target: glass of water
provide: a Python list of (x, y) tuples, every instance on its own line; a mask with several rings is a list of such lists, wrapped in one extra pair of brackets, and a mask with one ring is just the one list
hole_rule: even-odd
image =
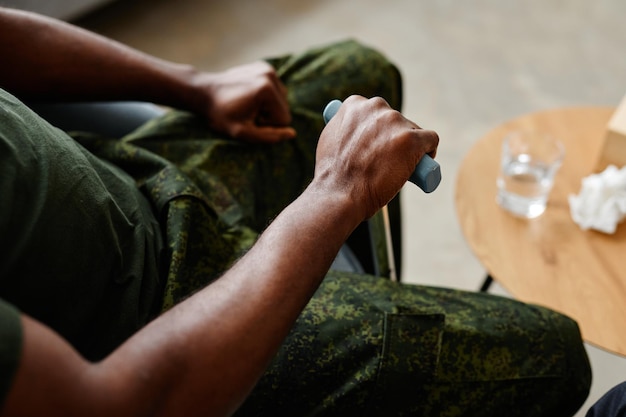
[(498, 191), (497, 200), (499, 205), (516, 216), (527, 218), (534, 218), (539, 216), (545, 211), (549, 194), (553, 185), (554, 177), (562, 162), (564, 155), (564, 147), (558, 140), (544, 133), (533, 131), (515, 131), (508, 134), (503, 140), (500, 172), (497, 182)]

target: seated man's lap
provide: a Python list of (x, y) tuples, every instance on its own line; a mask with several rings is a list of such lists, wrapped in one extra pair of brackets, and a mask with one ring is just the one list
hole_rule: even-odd
[(352, 94), (383, 97), (394, 107), (399, 109), (401, 104), (401, 80), (397, 68), (378, 53), (353, 41), (348, 41), (271, 60), (277, 67), (277, 72), (287, 87), (293, 119), (292, 124), (298, 133), (295, 139), (271, 145), (252, 145), (232, 140), (208, 129), (201, 118), (187, 113), (174, 111), (152, 121), (124, 137), (123, 141), (154, 153), (173, 163), (193, 181), (208, 198), (217, 201), (223, 196), (215, 194), (215, 184), (228, 191), (229, 197), (237, 207), (225, 207), (223, 211), (231, 213), (238, 212), (236, 221), (259, 232), (287, 205), (302, 192), (312, 177), (317, 140), (324, 126), (322, 112), (326, 103), (335, 98), (344, 98)]
[(550, 415), (572, 415), (587, 397), (590, 381), (589, 365), (576, 324), (568, 318), (546, 309), (491, 295), (436, 288), (397, 284), (377, 277), (331, 272), (305, 310), (270, 367), (238, 415), (306, 416), (365, 415), (499, 415), (517, 416)]
[[(297, 322), (281, 350), (238, 415), (404, 415), (481, 415), (563, 415), (574, 414), (560, 403), (565, 402), (575, 409), (585, 400), (589, 386), (589, 366), (577, 326), (569, 319), (545, 309), (493, 296), (442, 289), (399, 285), (382, 279), (331, 272)], [(267, 148), (234, 143), (228, 140), (216, 139), (209, 145), (196, 142), (189, 154), (175, 162), (196, 180), (208, 174), (217, 176), (240, 205), (239, 212), (244, 220), (248, 214), (254, 220), (242, 222), (257, 232), (305, 186), (312, 171), (316, 140), (322, 128), (321, 109), (328, 100), (353, 94), (395, 96), (391, 104), (399, 107), (399, 79), (389, 76), (396, 69), (382, 58), (356, 79), (337, 86), (342, 68), (339, 62), (327, 73), (314, 71), (328, 69), (330, 60), (320, 59), (326, 53), (337, 58), (336, 50), (330, 49), (276, 61), (278, 70), (289, 89), (298, 139)], [(171, 151), (174, 141), (186, 146), (175, 123), (171, 141), (163, 141), (163, 127), (156, 125), (157, 141)], [(148, 148), (154, 144), (149, 134), (128, 139)], [(187, 119), (183, 137), (196, 137)], [(375, 88), (368, 88), (370, 76), (383, 81)], [(370, 57), (371, 51), (348, 45), (353, 54), (362, 51)], [(347, 58), (346, 67), (353, 72), (356, 66)]]
[[(379, 278), (330, 273), (295, 325), (290, 336), (238, 415), (434, 415), (564, 415), (573, 414), (559, 403), (564, 402), (575, 408), (585, 400), (589, 386), (589, 366), (577, 327), (571, 320), (548, 310), (489, 295), (441, 289), (399, 285)], [(329, 100), (354, 94), (382, 96), (399, 109), (401, 98), (400, 78), (395, 67), (375, 52), (351, 42), (271, 61), (288, 88), (298, 139), (268, 147), (245, 145), (210, 135), (195, 116), (173, 112), (127, 136), (123, 141), (149, 150), (168, 159), (189, 176), (205, 197), (218, 196), (213, 205), (202, 212), (219, 211), (220, 221), (243, 227), (241, 234), (249, 245), (270, 219), (305, 187), (312, 173), (316, 141), (323, 126), (321, 111)], [(212, 219), (206, 229), (219, 230)], [(182, 206), (180, 219), (196, 218), (185, 214)], [(203, 230), (191, 222), (184, 228)], [(227, 194), (215, 194), (215, 184)], [(234, 205), (218, 206), (225, 201), (234, 201)], [(241, 252), (246, 248), (229, 242)]]

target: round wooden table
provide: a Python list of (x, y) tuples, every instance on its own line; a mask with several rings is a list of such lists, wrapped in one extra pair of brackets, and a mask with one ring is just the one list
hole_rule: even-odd
[[(478, 141), (464, 158), (458, 173), (455, 196), (458, 219), (468, 244), (491, 276), (518, 300), (543, 305), (577, 319), (585, 341), (616, 354), (626, 355), (626, 225), (619, 225), (615, 234), (609, 235), (594, 231), (583, 231), (572, 220), (567, 196), (580, 193), (581, 179), (595, 172), (608, 122), (614, 110), (610, 108), (587, 107), (550, 110), (522, 116), (499, 126)], [(535, 219), (527, 220), (515, 217), (502, 209), (496, 202), (496, 180), (499, 168), (502, 139), (511, 129), (532, 128), (550, 133), (562, 141), (566, 150), (564, 162), (557, 174), (545, 214)]]

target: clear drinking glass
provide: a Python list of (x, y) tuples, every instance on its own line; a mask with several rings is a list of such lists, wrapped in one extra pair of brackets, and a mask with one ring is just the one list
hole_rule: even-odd
[(500, 175), (497, 180), (498, 191), (497, 200), (499, 205), (516, 216), (527, 218), (534, 218), (539, 216), (545, 211), (549, 194), (554, 184), (554, 177), (562, 162), (564, 155), (564, 147), (558, 140), (544, 133), (533, 131), (515, 131), (508, 134), (504, 139), (502, 147)]

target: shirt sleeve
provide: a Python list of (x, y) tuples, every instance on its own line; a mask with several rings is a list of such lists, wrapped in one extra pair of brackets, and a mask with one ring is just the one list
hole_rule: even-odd
[(0, 298), (0, 409), (1, 409), (10, 388), (19, 363), (22, 345), (22, 329), (20, 315), (17, 309)]

